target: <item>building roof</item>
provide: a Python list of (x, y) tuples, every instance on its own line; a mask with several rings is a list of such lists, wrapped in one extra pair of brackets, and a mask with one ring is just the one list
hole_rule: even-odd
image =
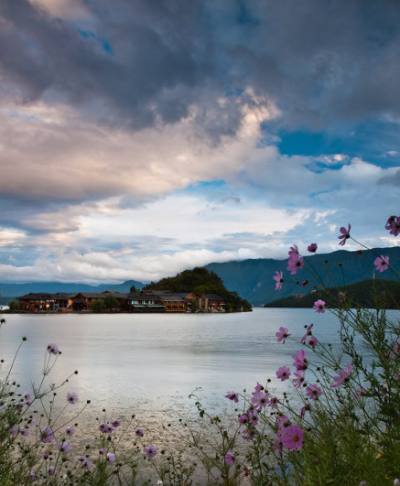
[(209, 300), (224, 301), (224, 300), (220, 295), (216, 294), (202, 294), (201, 297)]

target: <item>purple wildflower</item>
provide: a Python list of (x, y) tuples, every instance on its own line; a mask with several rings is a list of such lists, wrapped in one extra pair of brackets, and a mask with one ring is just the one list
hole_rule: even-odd
[(300, 412), (301, 418), (304, 418), (305, 414), (307, 411), (311, 411), (311, 405), (308, 403), (307, 403), (303, 406), (305, 407), (302, 407)]
[(280, 291), (282, 288), (282, 284), (284, 280), (283, 279), (283, 273), (281, 270), (280, 272), (276, 271), (276, 275), (272, 278), (276, 281), (275, 291), (276, 290)]
[(77, 403), (78, 399), (78, 397), (76, 393), (74, 392), (68, 392), (67, 395), (67, 401), (72, 404), (73, 404)]
[(142, 428), (137, 428), (137, 430), (135, 432), (136, 436), (141, 437), (143, 437), (144, 433)]
[(115, 454), (108, 452), (110, 453), (107, 453), (106, 459), (108, 463), (110, 466), (114, 466), (115, 464)]
[(283, 366), (279, 368), (276, 373), (277, 378), (281, 380), (282, 382), (289, 379), (291, 373), (289, 368), (285, 366)]
[(235, 462), (235, 457), (233, 453), (229, 452), (225, 455), (225, 462), (230, 466), (232, 466)]
[(325, 308), (326, 304), (325, 301), (321, 300), (318, 300), (314, 303), (313, 308), (317, 313), (325, 313)]
[(376, 268), (378, 271), (382, 272), (388, 269), (389, 267), (389, 256), (385, 256), (381, 255), (381, 256), (376, 258), (374, 262), (374, 264)]
[(233, 402), (237, 403), (239, 402), (239, 398), (238, 394), (232, 391), (228, 391), (227, 393), (228, 394), (224, 396), (230, 400), (235, 401)]
[(307, 342), (309, 346), (313, 347), (312, 348), (316, 347), (316, 346), (318, 343), (317, 339), (313, 336), (311, 336), (308, 340)]
[(299, 255), (293, 255), (293, 256), (289, 258), (288, 263), (287, 270), (291, 272), (291, 275), (295, 275), (299, 269), (304, 267), (304, 262), (303, 258), (298, 256)]
[(352, 364), (348, 364), (348, 371), (342, 370), (339, 371), (339, 376), (333, 378), (335, 383), (331, 384), (331, 387), (338, 387), (342, 385), (345, 381), (348, 381), (348, 377), (349, 377), (351, 373), (353, 368)]
[(55, 468), (54, 466), (50, 466), (48, 469), (48, 474), (51, 476), (55, 475)]
[(75, 429), (71, 426), (66, 428), (66, 435), (70, 437), (74, 435), (75, 431)]
[(51, 354), (56, 355), (60, 354), (60, 353), (59, 349), (57, 345), (53, 343), (52, 343), (47, 346), (47, 351)]
[(306, 393), (309, 398), (311, 399), (315, 399), (319, 397), (322, 393), (322, 392), (321, 388), (317, 385), (309, 385), (306, 389)]
[(253, 397), (251, 400), (251, 402), (254, 406), (256, 408), (260, 411), (264, 408), (266, 407), (269, 402), (269, 394), (268, 392), (262, 393), (264, 392), (255, 392), (254, 394), (253, 392)]
[(282, 343), (285, 344), (285, 339), (291, 335), (291, 334), (288, 333), (288, 329), (283, 327), (280, 327), (278, 332), (276, 332), (277, 341)]
[(317, 251), (318, 247), (316, 243), (311, 243), (313, 244), (310, 244), (307, 248), (308, 251), (312, 253), (315, 253)]
[(298, 350), (296, 354), (291, 357), (295, 360), (293, 364), (299, 372), (301, 370), (305, 370), (308, 368), (308, 364), (307, 355), (304, 351), (305, 350)]
[(151, 444), (150, 445), (144, 448), (143, 450), (145, 454), (146, 454), (148, 458), (150, 458), (154, 457), (157, 453), (157, 451), (155, 447)]
[(55, 439), (54, 433), (50, 427), (49, 426), (45, 426), (41, 431), (41, 442), (44, 443), (52, 443)]
[(300, 427), (293, 423), (291, 426), (284, 429), (281, 436), (282, 442), (285, 448), (289, 449), (289, 451), (300, 450), (302, 446), (303, 440), (303, 431)]
[(120, 426), (121, 425), (121, 421), (117, 419), (111, 422), (111, 423), (114, 428), (116, 428)]
[(339, 244), (340, 246), (344, 246), (346, 242), (346, 240), (350, 238), (350, 234), (351, 226), (349, 223), (347, 231), (344, 227), (339, 228), (341, 229), (340, 230), (341, 235), (337, 238), (342, 240)]
[(57, 443), (57, 447), (60, 451), (61, 452), (67, 454), (71, 452), (72, 451), (72, 447), (70, 443), (66, 441), (62, 441)]
[(307, 336), (310, 336), (311, 335), (311, 331), (313, 327), (313, 326), (312, 322), (307, 328), (306, 334), (303, 336), (300, 342), (303, 343), (306, 341)]

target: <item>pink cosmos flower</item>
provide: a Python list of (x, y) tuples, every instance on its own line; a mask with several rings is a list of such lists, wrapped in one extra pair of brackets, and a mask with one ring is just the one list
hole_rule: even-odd
[(260, 411), (264, 408), (266, 407), (269, 402), (269, 394), (268, 392), (262, 393), (264, 392), (255, 392), (257, 393), (253, 393), (253, 397), (251, 400), (251, 402), (254, 406), (256, 408)]
[(239, 398), (238, 394), (232, 391), (228, 391), (227, 393), (228, 394), (224, 396), (230, 400), (235, 401), (233, 402), (237, 403), (239, 402)]
[(114, 466), (115, 464), (115, 454), (108, 452), (110, 453), (107, 453), (106, 459), (108, 463), (110, 466)]
[(311, 336), (308, 340), (307, 342), (309, 346), (312, 346), (310, 347), (314, 348), (316, 347), (318, 343), (317, 339), (313, 336)]
[(300, 427), (295, 424), (291, 425), (291, 426), (284, 429), (281, 436), (283, 446), (291, 451), (297, 450), (301, 450), (302, 445), (303, 441), (303, 431)]
[(306, 340), (307, 336), (310, 336), (311, 335), (311, 331), (313, 327), (313, 326), (312, 322), (307, 328), (307, 330), (306, 334), (302, 337), (301, 342), (302, 343), (304, 343)]
[(389, 267), (389, 256), (385, 256), (381, 255), (381, 256), (376, 258), (374, 262), (374, 264), (376, 268), (378, 271), (382, 272), (388, 269)]
[(287, 270), (291, 272), (291, 275), (295, 275), (299, 269), (304, 267), (304, 262), (303, 258), (298, 256), (299, 255), (293, 255), (293, 256), (289, 258), (288, 263)]
[(121, 425), (121, 421), (117, 419), (111, 422), (111, 423), (114, 428), (116, 428), (120, 426)]
[(235, 457), (233, 453), (229, 452), (225, 455), (225, 462), (230, 466), (232, 466), (235, 462)]
[(342, 370), (339, 371), (339, 376), (333, 378), (335, 383), (331, 384), (331, 387), (338, 387), (342, 385), (345, 381), (347, 381), (351, 373), (353, 368), (352, 364), (348, 364), (348, 371)]
[(54, 433), (50, 427), (48, 425), (41, 430), (41, 442), (44, 443), (52, 443), (55, 439)]
[(282, 382), (289, 379), (291, 373), (289, 368), (285, 366), (283, 366), (279, 368), (276, 373), (277, 378), (281, 380)]
[(341, 235), (337, 238), (342, 240), (339, 244), (340, 246), (344, 246), (346, 242), (346, 240), (350, 238), (350, 234), (351, 226), (349, 223), (347, 231), (344, 227), (339, 228), (341, 229), (340, 230)]
[(320, 387), (316, 385), (310, 385), (306, 388), (306, 392), (307, 396), (311, 399), (315, 399), (319, 397), (322, 393), (322, 391)]
[(293, 257), (293, 256), (295, 257), (299, 255), (298, 246), (294, 244), (292, 248), (291, 246), (290, 249), (288, 253), (289, 257)]
[(247, 414), (242, 414), (238, 419), (239, 423), (243, 425), (249, 423), (249, 418)]
[(301, 408), (301, 413), (300, 411), (301, 418), (304, 418), (305, 414), (307, 411), (311, 411), (312, 408), (310, 404), (308, 403), (306, 403), (304, 407)]
[(150, 458), (154, 457), (157, 453), (157, 451), (155, 447), (151, 444), (150, 445), (144, 448), (143, 450), (147, 457)]
[(142, 428), (137, 428), (137, 430), (135, 432), (136, 436), (141, 437), (143, 437), (144, 433)]
[(259, 416), (257, 412), (254, 410), (248, 410), (248, 414), (249, 422), (252, 426), (256, 426), (257, 425), (259, 420)]
[(51, 354), (56, 355), (60, 354), (60, 353), (59, 349), (57, 345), (53, 343), (52, 343), (47, 346), (47, 351)]
[(278, 435), (281, 435), (284, 428), (288, 427), (292, 424), (288, 416), (284, 415), (286, 416), (280, 417), (281, 416), (276, 416), (276, 418), (278, 425)]
[(400, 217), (392, 216), (390, 216), (386, 224), (385, 225), (385, 229), (389, 231), (394, 236), (398, 236), (400, 233)]
[(308, 251), (312, 253), (315, 253), (317, 251), (318, 247), (316, 243), (311, 243), (313, 244), (310, 244), (307, 248)]
[(325, 308), (326, 304), (325, 301), (321, 300), (318, 300), (314, 303), (313, 308), (317, 313), (325, 313)]
[(393, 484), (396, 485), (400, 485), (400, 480), (396, 478), (397, 479), (395, 479)]
[(78, 459), (82, 464), (82, 468), (89, 470), (92, 468), (92, 464), (90, 460), (85, 456), (82, 455), (78, 457)]
[(276, 397), (272, 397), (269, 402), (269, 406), (271, 409), (275, 409), (279, 407), (278, 406), (280, 402), (278, 398)]
[(30, 431), (29, 427), (25, 427), (21, 428), (20, 432), (23, 437), (29, 436), (30, 435)]
[(272, 278), (276, 281), (275, 291), (276, 290), (280, 291), (282, 288), (282, 284), (284, 280), (283, 279), (283, 273), (281, 270), (280, 272), (276, 271), (276, 275)]
[(76, 393), (74, 392), (68, 392), (67, 395), (67, 401), (72, 404), (73, 404), (77, 403), (78, 399), (78, 397)]
[(254, 428), (251, 429), (242, 431), (241, 433), (243, 437), (246, 442), (249, 442), (256, 437), (260, 433)]
[(75, 431), (75, 429), (71, 426), (66, 428), (66, 435), (70, 437), (74, 435)]
[(60, 451), (61, 452), (67, 454), (71, 452), (72, 451), (72, 447), (70, 443), (66, 441), (62, 441), (57, 443), (57, 447)]
[(304, 351), (305, 350), (298, 350), (295, 356), (294, 354), (292, 357), (294, 360), (293, 364), (299, 372), (300, 369), (301, 370), (305, 370), (308, 368), (308, 364), (307, 355)]
[(262, 390), (263, 390), (264, 387), (258, 382), (257, 383), (257, 384), (255, 388), (255, 391), (258, 392)]
[(283, 327), (280, 327), (278, 332), (276, 332), (277, 341), (282, 343), (285, 344), (285, 339), (291, 335), (291, 334), (288, 333), (288, 329)]
[(55, 475), (55, 468), (54, 466), (50, 466), (48, 469), (48, 474), (51, 476)]

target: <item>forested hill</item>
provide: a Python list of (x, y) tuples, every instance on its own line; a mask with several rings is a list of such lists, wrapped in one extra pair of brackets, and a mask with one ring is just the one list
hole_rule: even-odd
[(192, 270), (186, 270), (178, 274), (174, 277), (163, 278), (157, 283), (152, 282), (144, 287), (144, 290), (169, 290), (176, 293), (191, 292), (198, 296), (202, 294), (217, 294), (224, 298), (227, 304), (227, 310), (232, 311), (241, 308), (246, 311), (251, 310), (251, 306), (248, 301), (241, 298), (237, 292), (227, 290), (222, 280), (217, 274), (202, 267), (197, 267)]
[(329, 307), (337, 307), (342, 305), (338, 301), (338, 292), (345, 292), (345, 300), (350, 307), (358, 307), (388, 309), (398, 309), (400, 304), (400, 283), (392, 281), (374, 280), (369, 280), (346, 286), (348, 287), (331, 288), (326, 291), (319, 291), (311, 292), (306, 295), (295, 295), (273, 301), (263, 307), (304, 308), (312, 308), (315, 302), (320, 299), (324, 300)]
[[(204, 267), (220, 276), (227, 288), (233, 288), (244, 298), (254, 305), (261, 305), (294, 294), (305, 294), (309, 291), (291, 281), (310, 279), (310, 275), (305, 268), (300, 270), (295, 277), (286, 272), (287, 260), (264, 259), (251, 259), (253, 260), (234, 261), (223, 263), (212, 263)], [(341, 250), (327, 254), (306, 256), (305, 260), (312, 264), (315, 270), (321, 277), (326, 287), (333, 287), (331, 276), (339, 286), (343, 283), (342, 271), (338, 264), (342, 263), (346, 284), (351, 284), (371, 279), (373, 274), (373, 261), (380, 255), (388, 255), (390, 259), (390, 264), (395, 268), (400, 270), (400, 247), (393, 247), (389, 248), (378, 248), (366, 251), (359, 255), (354, 251)], [(282, 271), (285, 280), (281, 292), (275, 291), (275, 282), (273, 278), (276, 271)], [(378, 279), (394, 279), (393, 273), (389, 270), (382, 273), (377, 272)], [(329, 275), (325, 267), (329, 268)]]

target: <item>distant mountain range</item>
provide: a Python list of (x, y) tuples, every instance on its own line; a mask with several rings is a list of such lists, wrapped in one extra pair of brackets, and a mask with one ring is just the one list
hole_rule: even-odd
[[(339, 286), (343, 285), (342, 268), (345, 278), (346, 285), (356, 283), (373, 278), (374, 261), (379, 255), (389, 256), (389, 263), (396, 269), (400, 269), (400, 247), (392, 247), (390, 248), (379, 248), (363, 251), (362, 255), (349, 251), (341, 250), (326, 254), (314, 254), (305, 257), (305, 268), (299, 270), (295, 276), (291, 276), (287, 270), (288, 260), (258, 259), (220, 263), (211, 263), (205, 267), (213, 271), (222, 278), (224, 284), (227, 289), (237, 291), (242, 298), (246, 299), (253, 305), (263, 305), (279, 298), (283, 298), (295, 294), (304, 294), (309, 293), (312, 286), (303, 287), (289, 281), (302, 281), (307, 279), (311, 282), (313, 278), (307, 270), (307, 263), (311, 264), (314, 269), (328, 288), (333, 286), (333, 279)], [(276, 291), (273, 277), (277, 271), (283, 271), (283, 278), (289, 280), (283, 283), (282, 291)], [(376, 272), (375, 277), (390, 280), (396, 279), (389, 268), (384, 273)], [(330, 275), (325, 269), (329, 269)], [(342, 263), (342, 267), (337, 264)]]
[[(205, 268), (214, 272), (221, 278), (227, 290), (238, 292), (241, 298), (246, 299), (253, 305), (261, 305), (295, 294), (305, 294), (310, 292), (312, 284), (305, 288), (291, 281), (301, 282), (307, 278), (310, 282), (314, 279), (306, 269), (309, 262), (328, 288), (333, 286), (332, 278), (338, 285), (343, 286), (342, 269), (345, 276), (345, 281), (347, 285), (371, 279), (374, 267), (373, 263), (377, 256), (388, 255), (390, 259), (390, 264), (396, 269), (400, 269), (400, 247), (392, 247), (390, 248), (381, 248), (365, 251), (360, 255), (353, 251), (340, 250), (327, 254), (306, 256), (305, 268), (298, 271), (297, 275), (293, 276), (286, 270), (288, 260), (262, 259), (256, 259), (207, 264)], [(0, 283), (1, 302), (6, 303), (11, 299), (31, 292), (47, 292), (51, 293), (64, 292), (102, 292), (106, 290), (121, 292), (128, 292), (133, 284), (138, 290), (143, 288), (144, 284), (137, 281), (131, 280), (118, 285), (106, 284), (95, 286), (76, 283), (63, 283), (53, 282), (14, 284)], [(276, 291), (273, 276), (282, 269), (285, 281), (281, 291)], [(376, 277), (391, 281), (395, 278), (390, 269), (382, 273), (376, 271)], [(325, 267), (329, 268), (329, 275)], [(342, 267), (337, 264), (342, 263)]]
[(121, 284), (104, 284), (97, 286), (93, 286), (84, 284), (74, 283), (44, 282), (17, 284), (0, 283), (1, 303), (6, 304), (12, 298), (21, 296), (31, 292), (36, 293), (56, 293), (60, 292), (64, 293), (93, 292), (103, 292), (107, 290), (124, 293), (127, 293), (133, 285), (138, 289), (142, 289), (144, 285), (143, 283), (133, 280), (129, 280)]

